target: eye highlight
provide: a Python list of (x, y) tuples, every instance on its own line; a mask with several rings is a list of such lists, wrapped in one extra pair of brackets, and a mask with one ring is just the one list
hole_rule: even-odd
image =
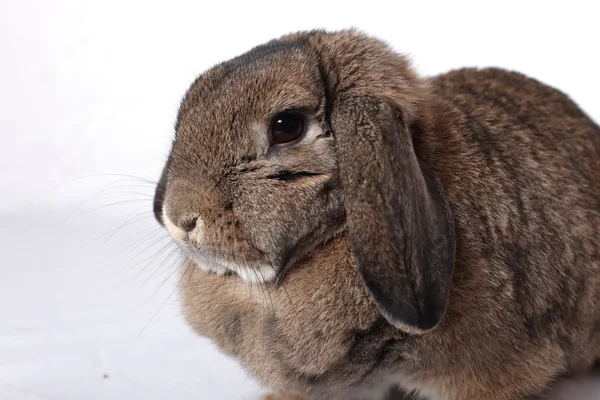
[(270, 128), (273, 144), (280, 144), (292, 142), (302, 136), (305, 130), (305, 118), (301, 113), (293, 111), (285, 111), (279, 113), (272, 119)]

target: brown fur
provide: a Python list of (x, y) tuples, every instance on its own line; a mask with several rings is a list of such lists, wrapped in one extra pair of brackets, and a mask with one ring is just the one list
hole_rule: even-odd
[[(600, 353), (600, 130), (565, 94), (520, 74), (496, 69), (462, 69), (427, 80), (416, 77), (405, 60), (379, 41), (352, 31), (330, 33), (315, 31), (286, 36), (212, 69), (198, 78), (182, 103), (173, 149), (157, 191), (155, 210), (160, 220), (165, 204), (169, 220), (181, 227), (198, 215), (205, 221), (201, 240), (189, 234), (185, 243), (200, 247), (205, 254), (246, 266), (268, 265), (277, 272), (277, 281), (249, 286), (233, 275), (223, 276), (202, 272), (186, 259), (181, 289), (186, 318), (197, 332), (212, 339), (224, 352), (236, 357), (251, 374), (270, 387), (314, 399), (405, 398), (395, 385), (429, 399), (470, 400), (522, 400), (539, 398), (556, 378), (588, 369)], [(288, 108), (302, 109), (319, 128), (319, 139), (302, 144), (269, 148), (265, 127), (274, 114)]]

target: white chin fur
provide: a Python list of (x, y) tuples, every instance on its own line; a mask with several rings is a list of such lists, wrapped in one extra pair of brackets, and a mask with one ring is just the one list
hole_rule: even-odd
[(234, 270), (241, 278), (244, 282), (255, 283), (265, 283), (270, 282), (274, 280), (276, 276), (276, 272), (274, 268), (269, 266), (261, 266), (257, 268), (245, 267), (239, 267)]
[(228, 272), (235, 272), (244, 282), (251, 283), (266, 283), (274, 280), (276, 276), (276, 272), (275, 268), (266, 265), (257, 267), (247, 267), (227, 262), (219, 262), (202, 256), (192, 249), (188, 248), (184, 250), (185, 254), (193, 261), (195, 265), (205, 272), (214, 273), (220, 276), (225, 274)]

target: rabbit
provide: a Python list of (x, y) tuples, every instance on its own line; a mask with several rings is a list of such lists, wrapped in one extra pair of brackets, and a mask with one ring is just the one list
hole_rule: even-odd
[(589, 370), (600, 355), (600, 128), (564, 93), (519, 73), (495, 68), (463, 68), (430, 78), (419, 77), (407, 59), (381, 40), (353, 28), (337, 31), (316, 30), (291, 33), (205, 71), (186, 93), (178, 113), (173, 144), (155, 193), (154, 212), (182, 252), (180, 290), (183, 314), (195, 332), (212, 340), (222, 352), (239, 360), (248, 373), (274, 392), (264, 399), (319, 399), (540, 400), (557, 379)]

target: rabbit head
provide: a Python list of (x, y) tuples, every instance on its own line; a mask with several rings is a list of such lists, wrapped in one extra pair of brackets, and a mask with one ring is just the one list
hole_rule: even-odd
[(187, 92), (179, 112), (174, 143), (156, 193), (155, 214), (196, 266), (218, 274), (235, 273), (248, 282), (278, 282), (294, 264), (347, 229), (349, 245), (361, 281), (384, 317), (394, 326), (412, 334), (432, 330), (443, 317), (453, 270), (455, 246), (452, 216), (442, 189), (433, 171), (420, 163), (414, 151), (410, 126), (428, 115), (428, 85), (413, 73), (408, 62), (382, 42), (350, 30), (334, 33), (315, 31), (289, 35), (255, 48), (202, 74)]

